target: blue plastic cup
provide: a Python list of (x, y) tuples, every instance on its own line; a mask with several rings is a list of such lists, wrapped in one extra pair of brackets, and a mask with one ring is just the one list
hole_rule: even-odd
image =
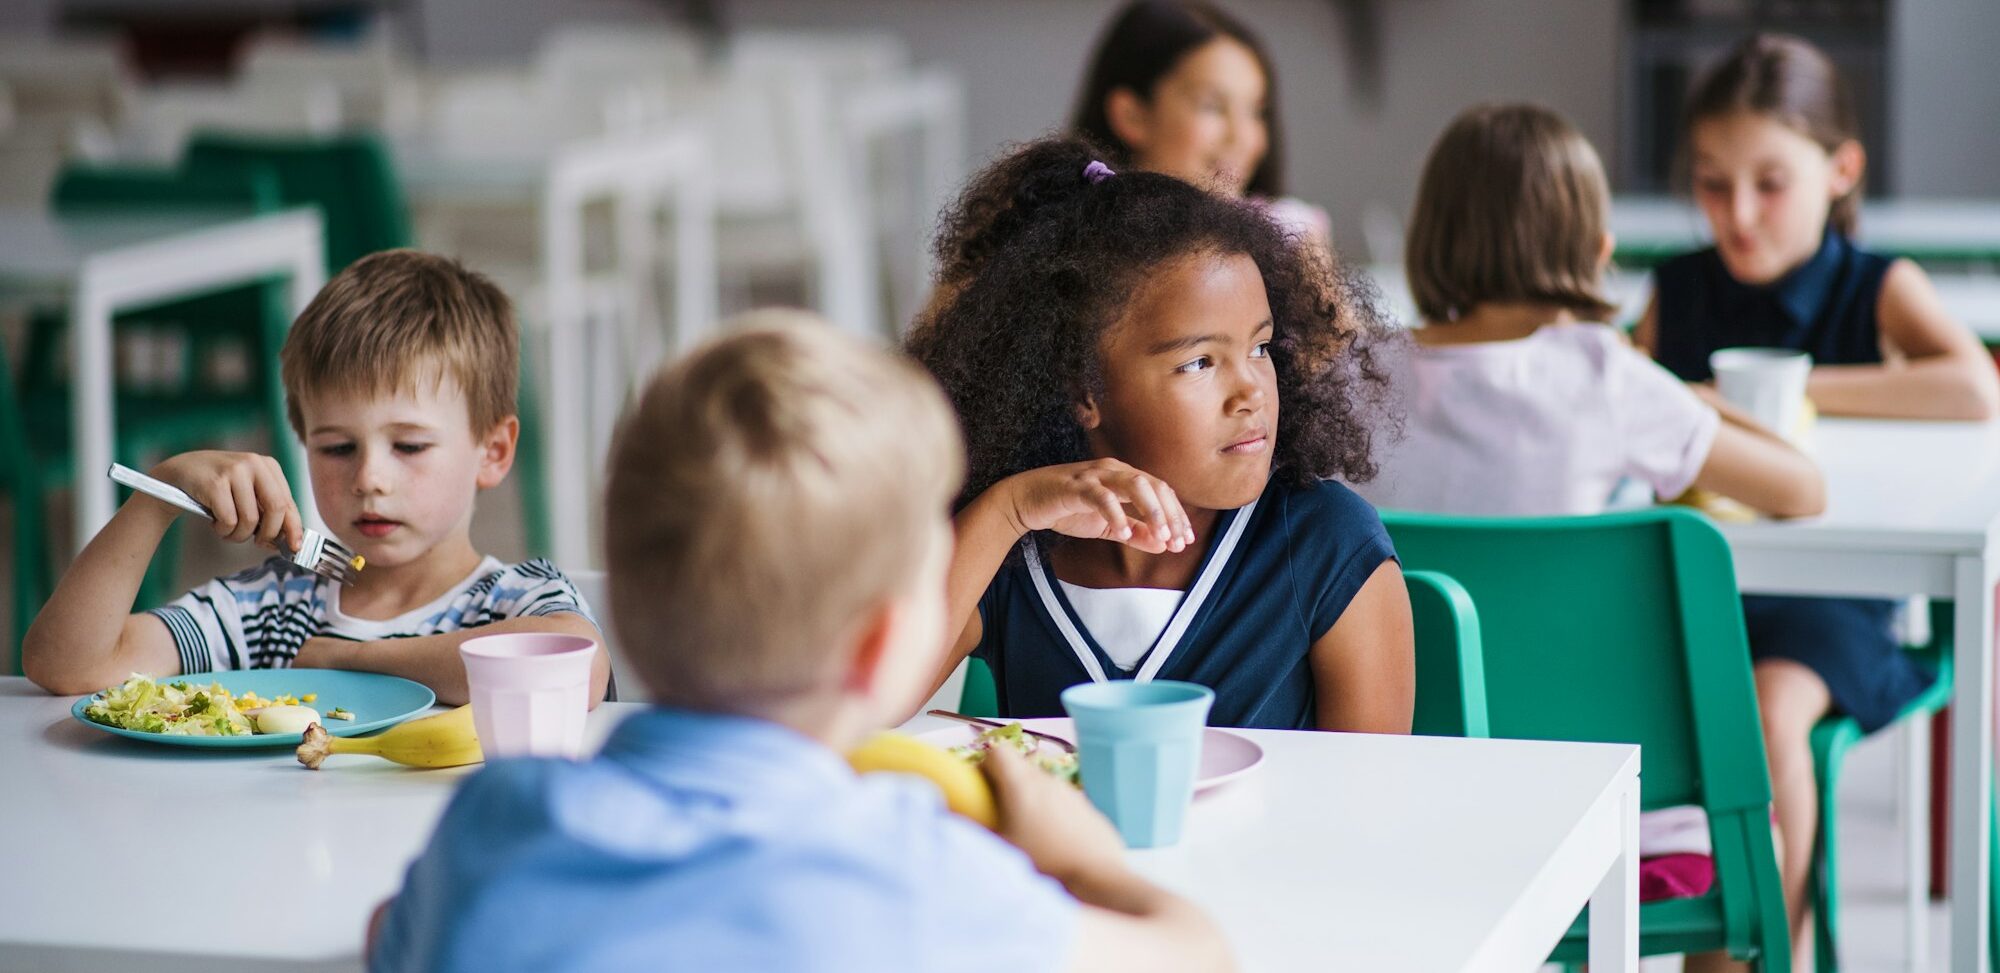
[(1214, 695), (1208, 687), (1186, 682), (1120, 680), (1076, 685), (1061, 692), (1062, 705), (1075, 723), (1081, 779), (1086, 795), (1115, 825), (1129, 848), (1170, 846), (1179, 840), (1199, 767), (1203, 732)]

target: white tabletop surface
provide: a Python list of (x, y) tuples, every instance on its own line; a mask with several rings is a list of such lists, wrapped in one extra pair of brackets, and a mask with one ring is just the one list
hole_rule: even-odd
[[(1896, 253), (1936, 253), (1966, 256), (2000, 257), (2000, 199), (1865, 199), (1861, 208), (1858, 239), (1865, 247)], [(1613, 199), (1611, 229), (1621, 249), (1661, 250), (1704, 245), (1710, 236), (1706, 222), (1689, 199), (1669, 196), (1620, 196)]]
[(97, 253), (172, 236), (251, 215), (249, 209), (187, 210), (148, 215), (57, 215), (46, 207), (0, 206), (0, 286), (12, 288), (64, 288), (71, 284), (86, 258)]
[[(1964, 324), (1988, 344), (2000, 342), (2000, 276), (1968, 273), (1939, 273), (1931, 275), (1931, 280), (1947, 313)], [(1650, 272), (1627, 269), (1614, 269), (1605, 274), (1603, 284), (1604, 296), (1618, 307), (1616, 322), (1627, 326), (1641, 317), (1651, 299), (1652, 279)], [(1398, 326), (1412, 326), (1418, 322), (1415, 307), (1402, 266), (1393, 264), (1370, 264), (1363, 269), (1381, 290), (1384, 310)]]
[[(0, 678), (0, 771), (9, 781), (0, 868), (0, 969), (101, 968), (141, 961), (148, 972), (251, 968), (357, 970), (364, 917), (397, 886), (464, 770), (412, 771), (366, 757), (335, 757), (317, 774), (299, 767), (286, 749), (263, 755), (213, 755), (127, 741), (75, 723), (67, 712), (73, 699), (45, 697), (20, 678)], [(1545, 950), (1599, 879), (1575, 867), (1578, 825), (1622, 794), (1638, 768), (1636, 747), (1248, 731), (1268, 752), (1263, 768), (1198, 800), (1181, 846), (1133, 854), (1136, 868), (1214, 909), (1247, 969), (1337, 968), (1381, 970), (1532, 969), (1522, 958)], [(594, 742), (635, 705), (607, 703), (592, 716)], [(140, 902), (129, 896), (135, 879), (187, 877)]]
[(1801, 520), (1722, 525), (1733, 546), (1746, 542), (1779, 542), (1837, 549), (1883, 548), (1975, 554), (1985, 551), (1989, 533), (2000, 518), (2000, 422), (1953, 422), (1821, 418), (1806, 445), (1826, 475), (1829, 507), (1823, 516)]

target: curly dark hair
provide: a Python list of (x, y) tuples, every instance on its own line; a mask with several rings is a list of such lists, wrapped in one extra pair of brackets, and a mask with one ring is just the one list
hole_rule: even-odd
[(1273, 475), (1297, 487), (1338, 476), (1355, 483), (1373, 477), (1372, 440), (1381, 427), (1387, 380), (1370, 351), (1371, 338), (1386, 334), (1372, 285), (1280, 227), (1256, 204), (1212, 195), (1169, 176), (1127, 171), (1093, 184), (1083, 170), (1103, 153), (1087, 141), (1063, 136), (1021, 146), (977, 176), (945, 217), (936, 242), (939, 298), (914, 327), (906, 347), (940, 382), (962, 419), (970, 468), (961, 502), (969, 501), (1001, 479), (1028, 469), (1091, 459), (1074, 404), (1102, 388), (1100, 341), (1150, 271), (1173, 259), (1196, 254), (1248, 255), (1260, 271), (1274, 318), (1271, 351), (1277, 377), (1279, 413)]

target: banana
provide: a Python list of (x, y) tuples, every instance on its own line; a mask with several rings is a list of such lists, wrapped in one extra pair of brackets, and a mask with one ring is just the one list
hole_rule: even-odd
[(948, 808), (990, 829), (997, 826), (998, 814), (989, 784), (982, 773), (970, 763), (930, 744), (902, 734), (885, 732), (874, 735), (848, 753), (847, 761), (858, 773), (893, 772), (910, 774), (927, 779), (941, 790)]
[(296, 752), (298, 760), (310, 769), (317, 769), (328, 755), (336, 753), (372, 754), (400, 764), (422, 768), (441, 768), (481, 762), (483, 757), (476, 734), (471, 706), (465, 705), (444, 713), (402, 723), (372, 737), (334, 737), (317, 724), (308, 727)]

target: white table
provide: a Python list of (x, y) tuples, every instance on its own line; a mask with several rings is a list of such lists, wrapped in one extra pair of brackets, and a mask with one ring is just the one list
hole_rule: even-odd
[[(1873, 249), (1911, 257), (1971, 260), (2000, 260), (2000, 199), (1891, 199), (1863, 202), (1859, 223), (1859, 241)], [(1645, 256), (1666, 255), (1705, 245), (1710, 237), (1705, 220), (1689, 199), (1665, 196), (1619, 196), (1613, 200), (1611, 228), (1622, 254)]]
[[(1269, 756), (1260, 771), (1197, 801), (1181, 846), (1133, 854), (1136, 868), (1213, 910), (1247, 970), (1319, 969), (1529, 971), (1537, 966), (1587, 901), (1592, 902), (1594, 969), (1633, 970), (1636, 964), (1636, 852), (1637, 748), (1627, 746), (1402, 738), (1252, 731)], [(47, 698), (20, 678), (0, 678), (0, 771), (10, 780), (0, 863), (0, 969), (137, 967), (153, 971), (358, 970), (364, 922), (375, 904), (395, 890), (465, 769), (418, 772), (366, 758), (337, 757), (318, 773), (306, 771), (283, 749), (267, 755), (214, 755), (128, 742), (75, 723), (67, 713), (73, 698)], [(121, 900), (109, 873), (197, 873), (212, 868), (218, 880), (138, 905)], [(612, 703), (592, 715), (593, 741), (637, 706)], [(254, 869), (286, 877), (288, 891), (278, 894), (239, 879)]]
[[(45, 209), (0, 209), (0, 289), (35, 296), (66, 293), (69, 299), (77, 506), (74, 547), (80, 550), (113, 514), (116, 492), (104, 473), (111, 462), (115, 438), (112, 317), (120, 311), (280, 275), (287, 277), (291, 312), (299, 313), (325, 281), (321, 216), (310, 208), (256, 217), (58, 217)], [(306, 500), (300, 505), (310, 521), (317, 522), (307, 482), (293, 484)], [(281, 447), (294, 451), (295, 469), (304, 469), (303, 455), (293, 437), (280, 434)]]
[[(1938, 273), (1931, 277), (1946, 312), (1964, 324), (1988, 344), (2000, 343), (2000, 276), (1968, 273)], [(1616, 323), (1629, 324), (1637, 321), (1644, 313), (1651, 299), (1652, 275), (1648, 272), (1625, 269), (1608, 271), (1604, 280), (1604, 296), (1617, 306)], [(1392, 264), (1370, 264), (1363, 269), (1382, 291), (1384, 308), (1400, 326), (1411, 326), (1418, 319), (1403, 267)]]
[(1826, 476), (1830, 495), (1827, 513), (1812, 520), (1721, 525), (1733, 551), (1739, 586), (1755, 593), (1897, 598), (1918, 595), (1955, 600), (1955, 687), (1952, 705), (1951, 789), (1949, 886), (1952, 900), (1952, 970), (1985, 971), (1989, 885), (1987, 825), (1993, 754), (1994, 587), (2000, 568), (2000, 424), (1823, 419), (1811, 446)]

